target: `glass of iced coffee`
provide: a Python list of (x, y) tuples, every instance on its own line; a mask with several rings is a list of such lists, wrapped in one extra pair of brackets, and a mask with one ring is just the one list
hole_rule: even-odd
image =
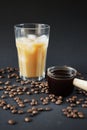
[(20, 77), (25, 80), (27, 79), (36, 80), (41, 80), (45, 77), (45, 73), (46, 61), (47, 51), (49, 40), (49, 38), (50, 26), (46, 24), (29, 23), (26, 23), (22, 24), (18, 24), (14, 26), (15, 32), (15, 38), (17, 50), (18, 56), (19, 67)]

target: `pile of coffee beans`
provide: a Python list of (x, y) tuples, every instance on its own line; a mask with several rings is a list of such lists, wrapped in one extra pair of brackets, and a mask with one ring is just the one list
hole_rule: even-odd
[(62, 109), (64, 115), (70, 118), (84, 118), (84, 113), (82, 112), (80, 112), (76, 109), (71, 108), (73, 107), (68, 107), (64, 109)]
[[(47, 81), (39, 82), (27, 80), (23, 81), (22, 78), (21, 80), (18, 74), (19, 73), (17, 68), (7, 67), (5, 68), (0, 69), (0, 107), (4, 110), (8, 110), (10, 113), (15, 114), (21, 115), (24, 114), (28, 115), (24, 117), (24, 122), (32, 122), (32, 118), (37, 115), (41, 113), (42, 112), (50, 111), (53, 109), (50, 107), (50, 103), (54, 103), (54, 104), (59, 106), (60, 105), (63, 103), (65, 103), (67, 104), (67, 108), (62, 109), (62, 112), (64, 116), (71, 118), (84, 118), (85, 116), (85, 114), (83, 112), (79, 111), (76, 109), (73, 108), (79, 106), (83, 108), (87, 108), (87, 100), (86, 95), (87, 97), (87, 92), (83, 91), (79, 89), (76, 89), (75, 92), (76, 92), (75, 95), (71, 96), (70, 96), (67, 98), (66, 99), (61, 96), (55, 96), (54, 94), (50, 94), (48, 90), (49, 87)], [(18, 123), (13, 119), (9, 119), (8, 122), (8, 124), (13, 125)], [(35, 94), (39, 95), (38, 98), (31, 98), (35, 96), (31, 96), (33, 95), (37, 95)], [(79, 95), (82, 94), (83, 96), (83, 98), (81, 98), (77, 95)], [(8, 99), (9, 97), (9, 101)]]

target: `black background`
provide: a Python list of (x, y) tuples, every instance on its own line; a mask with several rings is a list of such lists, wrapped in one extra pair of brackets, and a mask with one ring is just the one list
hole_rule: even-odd
[[(30, 22), (37, 23), (46, 23), (50, 25), (51, 26), (50, 39), (48, 50), (47, 61), (47, 67), (55, 65), (66, 65), (71, 66), (75, 68), (81, 72), (86, 73), (87, 71), (87, 63), (86, 59), (87, 51), (87, 25), (86, 27), (87, 21), (87, 12), (86, 14), (87, 8), (87, 4), (84, 2), (72, 2), (71, 0), (67, 2), (62, 1), (60, 2), (53, 1), (47, 2), (46, 0), (42, 1), (36, 1), (31, 0), (27, 1), (9, 1), (9, 3), (5, 1), (1, 2), (0, 5), (0, 68), (8, 66), (14, 66), (18, 67), (17, 54), (14, 37), (14, 25), (20, 23), (32, 23)], [(69, 130), (71, 128), (65, 127)], [(46, 129), (49, 130), (50, 126)], [(62, 130), (60, 127), (58, 128)], [(53, 128), (56, 130), (55, 127)], [(39, 125), (39, 124), (40, 123), (36, 124)], [(65, 124), (68, 125), (68, 124), (69, 123)], [(58, 124), (56, 125), (61, 125), (59, 124)], [(40, 128), (42, 128), (41, 125)]]

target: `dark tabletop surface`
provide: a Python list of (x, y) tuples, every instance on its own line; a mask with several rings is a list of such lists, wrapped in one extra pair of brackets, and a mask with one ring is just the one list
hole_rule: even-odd
[[(49, 43), (46, 68), (50, 66), (56, 65), (60, 66), (61, 65), (66, 65), (71, 66), (75, 68), (82, 73), (85, 77), (86, 80), (87, 78), (87, 63), (86, 59), (87, 55), (87, 29), (86, 22), (87, 24), (86, 4), (84, 3), (75, 3), (75, 4), (71, 2), (61, 3), (58, 4), (50, 2), (50, 5), (43, 3), (43, 6), (42, 4), (42, 0), (41, 2), (34, 4), (33, 3), (33, 2), (29, 3), (25, 3), (21, 2), (21, 7), (19, 10), (20, 3), (13, 2), (9, 4), (4, 3), (0, 4), (0, 36), (0, 68), (5, 68), (8, 66), (14, 67), (18, 67), (17, 51), (16, 50), (14, 36), (14, 27), (13, 29), (14, 24), (25, 22), (32, 22), (47, 23), (51, 25), (50, 41)], [(87, 130), (87, 108), (82, 108), (79, 104), (77, 108), (85, 113), (85, 118), (83, 119), (75, 119), (67, 118), (62, 114), (61, 109), (66, 107), (67, 105), (64, 101), (64, 103), (60, 105), (56, 105), (52, 103), (48, 105), (52, 108), (52, 111), (46, 112), (44, 112), (34, 117), (32, 122), (30, 123), (26, 123), (23, 121), (25, 115), (21, 115), (19, 116), (16, 114), (11, 114), (11, 113), (0, 108), (0, 129), (3, 130), (35, 130), (78, 130)], [(13, 118), (19, 122), (15, 125), (11, 126), (7, 124), (8, 119), (11, 119), (9, 118)], [(31, 96), (34, 97), (38, 99), (41, 95), (36, 94)], [(80, 98), (84, 97), (84, 94), (79, 94)], [(2, 92), (3, 91), (0, 91), (0, 96)], [(72, 93), (75, 93), (75, 89), (74, 92)], [(44, 9), (45, 6), (45, 11)]]

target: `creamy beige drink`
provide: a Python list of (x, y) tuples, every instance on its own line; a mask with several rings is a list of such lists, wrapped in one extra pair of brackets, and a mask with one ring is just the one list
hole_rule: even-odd
[(18, 53), (19, 68), (20, 70), (20, 76), (26, 77), (27, 78), (40, 77), (45, 75), (45, 71), (46, 57), (47, 50), (48, 44), (48, 37), (45, 35), (43, 35), (39, 37), (29, 34), (31, 35), (29, 35), (26, 37), (22, 37), (16, 38), (16, 45)]

